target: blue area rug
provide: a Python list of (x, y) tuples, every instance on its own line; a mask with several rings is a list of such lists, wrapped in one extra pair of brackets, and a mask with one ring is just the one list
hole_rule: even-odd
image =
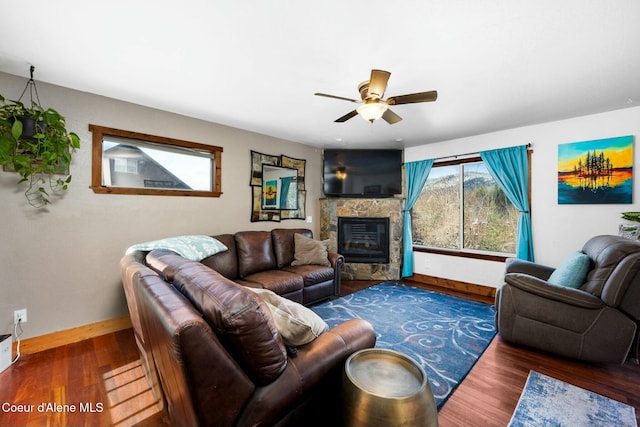
[(408, 355), (423, 367), (429, 379), (437, 407), (441, 407), (452, 392), (466, 376), (496, 334), (494, 319), (496, 309), (491, 305), (389, 282), (384, 282), (338, 299), (321, 304), (312, 308), (331, 328), (351, 318), (362, 318), (372, 323), (377, 334), (376, 348), (391, 349)]
[(510, 422), (508, 427), (554, 427), (595, 426), (637, 427), (635, 412), (633, 407), (544, 375), (534, 371), (530, 371), (525, 387)]

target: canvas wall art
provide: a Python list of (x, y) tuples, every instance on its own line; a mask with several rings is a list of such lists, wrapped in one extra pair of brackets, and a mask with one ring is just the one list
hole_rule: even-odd
[(632, 203), (633, 165), (633, 136), (622, 136), (611, 138), (563, 144), (558, 145), (558, 204), (627, 204)]

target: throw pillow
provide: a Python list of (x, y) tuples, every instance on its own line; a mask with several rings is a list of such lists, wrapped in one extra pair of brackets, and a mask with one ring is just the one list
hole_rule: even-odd
[(324, 320), (311, 310), (296, 302), (280, 296), (269, 290), (258, 288), (246, 288), (255, 293), (269, 308), (273, 317), (276, 327), (286, 345), (292, 347), (300, 346), (311, 342), (321, 334), (328, 330), (328, 326)]
[(328, 241), (318, 241), (300, 234), (294, 234), (294, 259), (291, 264), (292, 266), (314, 264), (328, 266), (330, 265), (327, 247)]
[(548, 279), (547, 282), (552, 284), (575, 288), (579, 287), (585, 282), (588, 272), (591, 267), (591, 260), (587, 255), (580, 251), (577, 251), (568, 255), (558, 267), (554, 271)]

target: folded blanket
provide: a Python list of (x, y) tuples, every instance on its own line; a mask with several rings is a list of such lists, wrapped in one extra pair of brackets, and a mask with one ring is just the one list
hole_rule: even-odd
[(212, 237), (203, 235), (187, 235), (183, 236), (171, 237), (163, 239), (136, 244), (129, 247), (125, 253), (128, 254), (137, 250), (146, 251), (150, 251), (154, 249), (165, 249), (173, 251), (186, 258), (193, 261), (200, 261), (214, 254), (228, 250), (228, 249), (223, 243)]

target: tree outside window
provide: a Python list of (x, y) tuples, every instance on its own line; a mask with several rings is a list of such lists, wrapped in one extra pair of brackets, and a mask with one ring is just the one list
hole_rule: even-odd
[(418, 200), (412, 210), (412, 230), (414, 246), (460, 251), (503, 254), (511, 255), (515, 253), (516, 231), (519, 213), (490, 175), (484, 162), (478, 159), (467, 159), (462, 161), (448, 162), (434, 165)]

